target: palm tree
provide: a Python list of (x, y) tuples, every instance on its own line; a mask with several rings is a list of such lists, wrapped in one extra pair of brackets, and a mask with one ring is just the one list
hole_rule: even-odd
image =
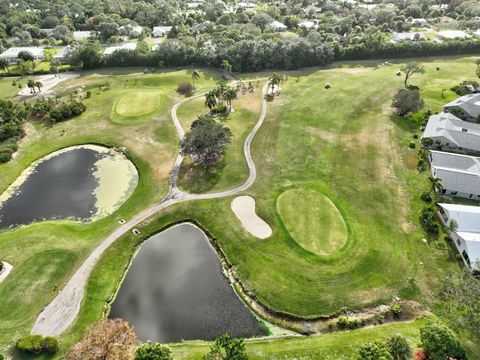
[(431, 191), (438, 192), (439, 192), (444, 189), (444, 188), (441, 182), (441, 179), (440, 179), (436, 177), (429, 177), (429, 179), (431, 183)]
[(9, 69), (10, 63), (8, 59), (4, 58), (0, 58), (0, 70), (5, 71)]
[(198, 70), (194, 70), (191, 75), (192, 79), (192, 85), (194, 92), (196, 88), (195, 87), (195, 81), (196, 81), (200, 78), (200, 74)]
[(30, 78), (27, 82), (27, 85), (30, 90), (30, 93), (34, 93), (36, 92), (35, 90), (36, 84), (35, 86), (35, 81), (31, 79)]
[(217, 98), (214, 90), (212, 90), (205, 94), (205, 105), (210, 109), (212, 109), (216, 107), (217, 105)]
[(232, 107), (232, 100), (238, 99), (237, 98), (237, 91), (234, 89), (229, 87), (229, 88), (226, 89), (223, 95), (223, 96), (226, 101), (230, 111), (231, 111)]

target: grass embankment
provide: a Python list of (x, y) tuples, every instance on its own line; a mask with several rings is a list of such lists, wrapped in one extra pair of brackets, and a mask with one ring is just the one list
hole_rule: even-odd
[(322, 193), (313, 189), (301, 188), (296, 188), (285, 191), (278, 197), (276, 206), (280, 216), (286, 228), (294, 240), (305, 249), (319, 255), (329, 255), (334, 253), (345, 245), (348, 237), (348, 229), (342, 215), (332, 201)]
[[(127, 154), (135, 164), (140, 174), (139, 183), (134, 193), (124, 206), (112, 215), (90, 224), (75, 223), (70, 221), (45, 222), (10, 230), (0, 231), (0, 249), (1, 259), (10, 262), (14, 267), (8, 278), (0, 284), (0, 344), (11, 344), (16, 334), (28, 333), (40, 310), (50, 302), (75, 270), (91, 252), (98, 243), (118, 226), (118, 221), (123, 218), (128, 219), (163, 197), (168, 187), (168, 176), (178, 148), (178, 139), (168, 111), (156, 115), (140, 124), (120, 125), (111, 121), (110, 114), (117, 98), (134, 89), (149, 91), (153, 88), (166, 94), (168, 107), (181, 98), (174, 92), (179, 81), (190, 79), (186, 70), (149, 75), (133, 74), (122, 76), (105, 76), (94, 74), (87, 74), (80, 78), (59, 84), (61, 90), (66, 91), (83, 87), (92, 91), (91, 98), (84, 100), (88, 110), (79, 117), (53, 126), (32, 122), (26, 124), (26, 137), (21, 141), (19, 150), (13, 160), (0, 166), (0, 191), (4, 190), (33, 161), (63, 147), (90, 142), (116, 146), (127, 146)], [(204, 75), (197, 85), (202, 89), (211, 88), (215, 82), (209, 73), (206, 80)], [(104, 91), (99, 89), (108, 79), (111, 89)], [(62, 136), (63, 129), (67, 133)]]

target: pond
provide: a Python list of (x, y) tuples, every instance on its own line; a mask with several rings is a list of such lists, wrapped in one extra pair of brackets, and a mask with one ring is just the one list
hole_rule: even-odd
[(68, 148), (55, 152), (35, 162), (27, 169), (21, 175), (0, 197), (0, 228), (22, 225), (42, 220), (61, 219), (74, 219), (82, 221), (92, 221), (112, 213), (117, 209), (130, 197), (138, 182), (138, 174), (136, 168), (123, 154), (104, 147), (91, 145), (82, 145)]
[(259, 321), (236, 294), (224, 273), (218, 256), (205, 234), (198, 228), (188, 223), (175, 226), (159, 234), (153, 236), (142, 245), (127, 273), (111, 309), (110, 318), (123, 318), (133, 325), (138, 337), (143, 341), (150, 340), (164, 343), (185, 340), (212, 340), (226, 333), (236, 337), (250, 337), (266, 335)]

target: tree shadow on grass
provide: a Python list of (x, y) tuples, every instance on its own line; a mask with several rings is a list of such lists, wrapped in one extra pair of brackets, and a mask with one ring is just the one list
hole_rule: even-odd
[(201, 165), (197, 165), (191, 162), (186, 162), (182, 163), (179, 173), (179, 187), (192, 193), (205, 193), (212, 189), (219, 181), (225, 166), (225, 162), (222, 158), (220, 162), (213, 166), (207, 167)]

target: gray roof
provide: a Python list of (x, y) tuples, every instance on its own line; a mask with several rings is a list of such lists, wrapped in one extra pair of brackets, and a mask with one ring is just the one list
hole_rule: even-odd
[(440, 203), (439, 206), (443, 208), (449, 219), (455, 220), (457, 227), (455, 233), (465, 241), (466, 250), (469, 256), (473, 268), (480, 269), (479, 265), (480, 259), (480, 207), (454, 204), (450, 204)]
[(460, 107), (463, 111), (472, 117), (477, 118), (480, 114), (480, 94), (469, 94), (461, 97), (445, 105), (444, 108)]
[(463, 121), (450, 113), (441, 113), (437, 115), (433, 115), (430, 117), (425, 130), (421, 138), (427, 138), (438, 139), (442, 138), (446, 141), (454, 144), (459, 147), (475, 151), (480, 151), (480, 124)]
[(18, 54), (23, 51), (31, 53), (34, 57), (40, 57), (44, 55), (44, 51), (43, 47), (36, 47), (32, 46), (34, 47), (13, 47), (8, 49), (2, 53), (1, 52), (0, 57), (10, 58), (14, 58), (18, 57)]
[(445, 189), (470, 194), (480, 195), (480, 158), (471, 156), (444, 152), (436, 151), (430, 151), (431, 165), (431, 169), (433, 177), (439, 178)]

